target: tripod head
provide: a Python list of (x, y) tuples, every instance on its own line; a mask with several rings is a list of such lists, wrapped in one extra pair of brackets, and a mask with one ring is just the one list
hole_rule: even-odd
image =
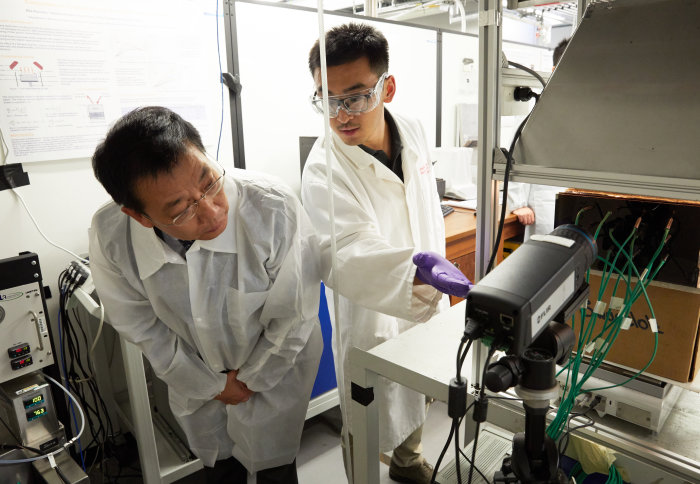
[(525, 350), (521, 356), (509, 355), (490, 365), (486, 373), (485, 384), (490, 391), (499, 392), (515, 387), (516, 393), (522, 398), (526, 416), (525, 432), (516, 434), (513, 441), (513, 451), (511, 456), (506, 458), (501, 471), (494, 476), (494, 482), (516, 482), (532, 484), (556, 484), (569, 482), (567, 478), (558, 469), (559, 456), (555, 443), (545, 432), (546, 424), (546, 416), (550, 401), (558, 397), (558, 387), (555, 376), (556, 364), (561, 364), (568, 359), (575, 340), (575, 335), (569, 326), (558, 322), (552, 321), (536, 340)]

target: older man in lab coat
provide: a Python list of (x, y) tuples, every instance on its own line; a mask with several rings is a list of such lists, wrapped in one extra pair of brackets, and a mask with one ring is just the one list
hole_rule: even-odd
[[(350, 426), (349, 369), (348, 351), (352, 346), (369, 349), (428, 319), (438, 310), (443, 294), (420, 280), (432, 283), (429, 272), (423, 276), (410, 259), (419, 251), (432, 251), (434, 266), (454, 267), (444, 259), (445, 247), (444, 224), (424, 130), (419, 122), (387, 111), (383, 105), (393, 100), (397, 82), (388, 72), (388, 43), (380, 32), (366, 25), (348, 24), (330, 30), (326, 37), (329, 112), (332, 135), (330, 146), (333, 169), (334, 212), (338, 250), (336, 272), (330, 273), (330, 232), (325, 140), (320, 137), (310, 152), (302, 177), (302, 201), (316, 229), (320, 232), (324, 265), (324, 279), (328, 286), (339, 293), (339, 320), (334, 329), (341, 332), (342, 348), (334, 348), (337, 372), (344, 382), (343, 408), (346, 425)], [(381, 377), (374, 392), (379, 406), (380, 451), (393, 451), (389, 476), (400, 482), (429, 482), (433, 469), (421, 455), (421, 433), (426, 414), (425, 396)], [(322, 87), (318, 41), (310, 51), (309, 66), (317, 88), (312, 104), (322, 112), (324, 94)]]
[(187, 437), (190, 448), (204, 462), (208, 482), (247, 483), (247, 471), (258, 473), (258, 483), (297, 483), (295, 460), (306, 412), (322, 349), (318, 312), (320, 285), (319, 242), (297, 198), (280, 182), (238, 170), (229, 176), (218, 163), (208, 158), (196, 129), (173, 112), (159, 106), (137, 109), (117, 121), (93, 156), (94, 173), (114, 200), (98, 210), (93, 219), (90, 236), (90, 261), (95, 284), (109, 321), (122, 337), (138, 346), (150, 362), (156, 374), (168, 384), (170, 404)]

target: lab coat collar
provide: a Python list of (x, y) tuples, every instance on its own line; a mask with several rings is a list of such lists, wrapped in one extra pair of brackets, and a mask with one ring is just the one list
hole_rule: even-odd
[(373, 156), (362, 149), (358, 146), (352, 146), (345, 144), (334, 131), (332, 134), (333, 141), (338, 151), (353, 165), (359, 170), (371, 169), (378, 178), (397, 183), (402, 183), (398, 176), (391, 170)]
[[(153, 229), (144, 227), (135, 220), (130, 218), (129, 221), (132, 234), (132, 241), (139, 274), (142, 280), (151, 276), (167, 263), (182, 264), (186, 263), (181, 256), (158, 237)], [(187, 252), (197, 251), (201, 248), (216, 252), (236, 253), (237, 249), (236, 242), (236, 233), (234, 221), (234, 216), (238, 202), (238, 185), (233, 178), (226, 176), (224, 188), (229, 204), (228, 222), (225, 231), (215, 239), (209, 240), (196, 240)]]
[(204, 249), (214, 252), (237, 253), (236, 235), (235, 220), (238, 207), (239, 194), (240, 186), (230, 174), (225, 177), (224, 190), (228, 200), (229, 208), (227, 226), (223, 233), (214, 239), (208, 240), (196, 240), (189, 251)]
[(183, 264), (185, 262), (180, 255), (166, 244), (158, 237), (153, 229), (145, 227), (132, 218), (129, 221), (131, 232), (131, 237), (136, 261), (140, 278), (143, 280), (149, 277), (159, 270), (164, 264), (169, 263)]
[(415, 148), (415, 143), (405, 141), (408, 139), (414, 139), (416, 135), (411, 133), (411, 127), (399, 116), (395, 115), (391, 115), (394, 121), (400, 137), (402, 146), (402, 158), (404, 177), (404, 182), (391, 170), (374, 157), (357, 146), (350, 146), (345, 144), (335, 132), (332, 132), (332, 138), (335, 145), (340, 152), (358, 169), (373, 169), (376, 176), (385, 180), (397, 183), (407, 183), (409, 174), (406, 173), (412, 171), (407, 165), (418, 159), (419, 155)]

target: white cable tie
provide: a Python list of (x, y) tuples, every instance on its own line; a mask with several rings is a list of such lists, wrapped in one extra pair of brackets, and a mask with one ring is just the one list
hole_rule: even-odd
[(657, 333), (658, 333), (658, 327), (657, 322), (655, 318), (650, 318), (649, 320), (649, 324), (652, 331), (652, 332)]
[(622, 323), (621, 326), (621, 330), (627, 330), (631, 327), (632, 319), (630, 318), (625, 318)]
[(594, 312), (600, 316), (605, 316), (605, 314), (607, 307), (606, 303), (600, 300), (596, 303), (594, 310)]
[(618, 311), (622, 308), (624, 303), (624, 299), (622, 298), (613, 296), (610, 300), (610, 306), (609, 306), (611, 310)]
[(644, 281), (646, 277), (648, 269), (646, 267), (640, 276), (639, 280), (642, 281)]

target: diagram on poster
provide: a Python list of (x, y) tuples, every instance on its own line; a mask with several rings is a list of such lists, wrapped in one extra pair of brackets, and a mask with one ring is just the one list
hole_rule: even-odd
[(112, 123), (123, 114), (139, 106), (162, 105), (171, 108), (199, 128), (206, 146), (213, 146), (217, 140), (221, 105), (214, 2), (170, 1), (104, 1), (68, 0), (52, 3), (42, 3), (29, 0), (3, 0), (3, 14), (0, 18), (0, 129), (9, 149), (8, 162), (25, 162), (89, 157)]

